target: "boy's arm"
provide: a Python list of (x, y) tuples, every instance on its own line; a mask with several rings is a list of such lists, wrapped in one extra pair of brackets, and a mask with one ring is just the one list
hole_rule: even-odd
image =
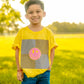
[(22, 69), (20, 68), (19, 61), (19, 48), (17, 46), (15, 56), (16, 60), (17, 70), (17, 78), (19, 81), (23, 81), (23, 77), (24, 77)]
[(16, 60), (17, 70), (20, 70), (19, 59), (19, 48), (17, 46), (16, 50), (15, 55)]
[(51, 69), (53, 62), (54, 57), (55, 53), (55, 50), (57, 47), (53, 48), (51, 50), (50, 56), (51, 64), (48, 69), (48, 70), (52, 70)]

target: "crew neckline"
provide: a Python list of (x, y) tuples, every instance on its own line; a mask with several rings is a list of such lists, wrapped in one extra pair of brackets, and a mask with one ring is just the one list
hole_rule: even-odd
[(27, 25), (26, 27), (30, 32), (35, 33), (40, 33), (41, 32), (45, 29), (43, 25), (43, 28), (42, 29), (38, 31), (35, 31), (31, 30)]

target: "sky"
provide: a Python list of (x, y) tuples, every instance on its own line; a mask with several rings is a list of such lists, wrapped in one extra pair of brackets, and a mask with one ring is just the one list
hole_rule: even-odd
[[(59, 22), (68, 22), (73, 23), (71, 22), (79, 23), (80, 22), (84, 23), (84, 0), (42, 0), (44, 3), (45, 7), (46, 17), (45, 16), (42, 22), (42, 25), (46, 26), (53, 23), (54, 22), (58, 21)], [(21, 13), (21, 18), (25, 24), (23, 25), (24, 24), (18, 23), (21, 24), (23, 26), (30, 24), (29, 23), (27, 19), (26, 21), (25, 14), (24, 5), (22, 5), (18, 2), (21, 0), (15, 0), (15, 2), (14, 2), (10, 0), (10, 3), (13, 8), (20, 11)], [(0, 4), (1, 6), (1, 2)]]

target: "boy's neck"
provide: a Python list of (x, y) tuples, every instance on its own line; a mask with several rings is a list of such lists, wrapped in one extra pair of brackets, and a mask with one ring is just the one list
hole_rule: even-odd
[(43, 26), (41, 24), (35, 25), (30, 24), (29, 26), (28, 24), (29, 29), (31, 29), (33, 31), (39, 31), (43, 29)]

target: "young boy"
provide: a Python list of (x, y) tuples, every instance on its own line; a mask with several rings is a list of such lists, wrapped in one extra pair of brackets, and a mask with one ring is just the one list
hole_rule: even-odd
[(25, 9), (26, 13), (25, 17), (30, 21), (30, 24), (27, 26), (19, 30), (19, 31), (16, 37), (12, 48), (15, 49), (16, 53), (15, 54), (16, 58), (17, 70), (17, 79), (23, 83), (21, 84), (50, 84), (50, 75), (51, 67), (53, 62), (54, 54), (55, 49), (57, 46), (55, 42), (54, 35), (50, 30), (46, 28), (41, 25), (41, 20), (42, 22), (43, 17), (45, 17), (46, 13), (44, 11), (44, 3), (43, 5), (42, 1), (38, 0), (29, 0), (31, 1), (27, 1), (25, 5)]

